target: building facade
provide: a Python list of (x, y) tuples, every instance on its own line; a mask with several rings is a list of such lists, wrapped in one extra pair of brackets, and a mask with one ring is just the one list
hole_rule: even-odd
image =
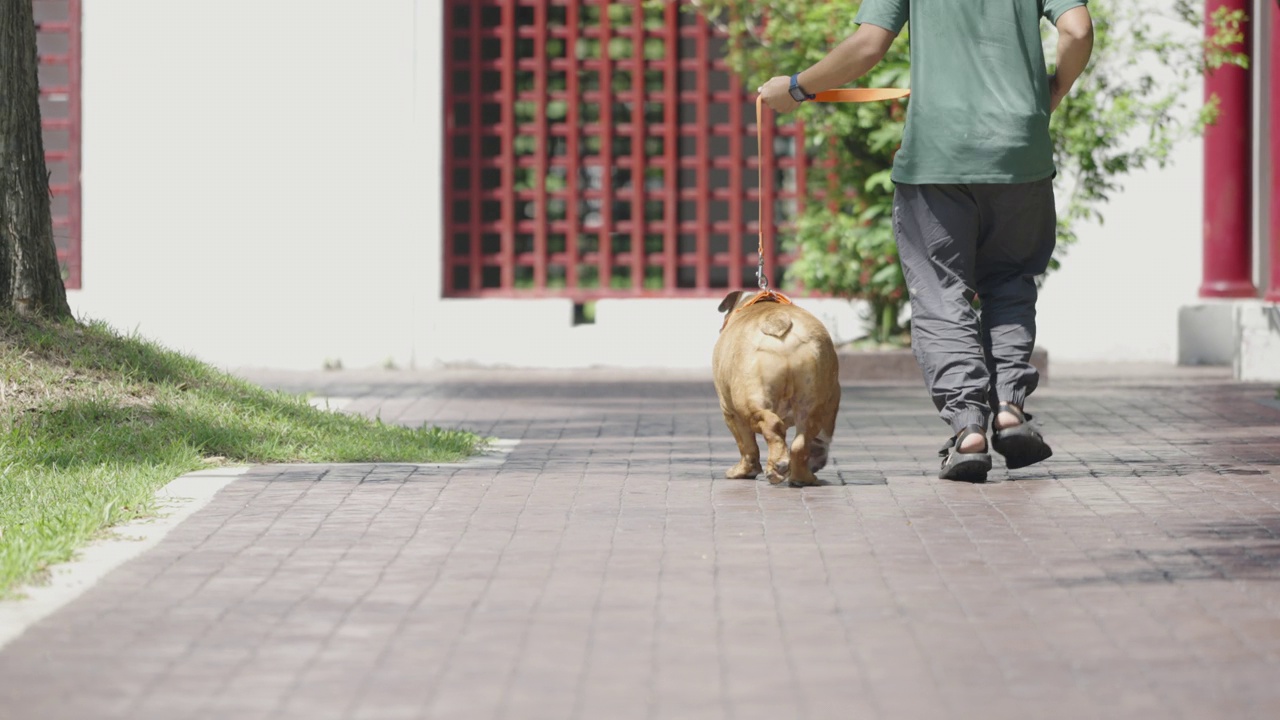
[[(47, 51), (67, 63), (67, 146), (49, 144), (67, 163), (61, 246), (75, 311), (223, 365), (297, 368), (462, 365), (546, 367), (624, 366), (705, 367), (719, 326), (718, 301), (729, 288), (753, 285), (755, 215), (760, 203), (782, 223), (802, 195), (805, 165), (793, 126), (772, 129), (764, 188), (754, 181), (754, 130), (749, 101), (719, 63), (715, 30), (673, 6), (647, 12), (637, 4), (561, 0), (378, 0), (357, 4), (325, 0), (225, 0), (212, 4), (161, 0), (35, 0), (46, 34), (68, 29), (66, 52)], [(1057, 359), (1174, 361), (1179, 351), (1177, 308), (1196, 302), (1202, 278), (1204, 153), (1198, 140), (1176, 148), (1171, 166), (1130, 176), (1102, 226), (1090, 227), (1042, 292), (1040, 343)], [(804, 299), (843, 341), (861, 335), (860, 307), (841, 300)], [(771, 277), (782, 276), (787, 258), (772, 247), (765, 254)], [(1264, 221), (1255, 221), (1249, 241), (1255, 253), (1269, 241)], [(1265, 258), (1254, 258), (1254, 287), (1266, 290)], [(1278, 78), (1268, 70), (1251, 73), (1250, 82), (1271, 89)], [(45, 90), (54, 102), (62, 86), (49, 79)]]

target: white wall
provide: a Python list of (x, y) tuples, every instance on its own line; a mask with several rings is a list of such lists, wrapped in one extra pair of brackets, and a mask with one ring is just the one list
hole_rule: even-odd
[[(1123, 180), (1124, 191), (1105, 207), (1106, 225), (1089, 225), (1080, 232), (1081, 242), (1067, 255), (1063, 270), (1049, 277), (1040, 302), (1040, 342), (1058, 360), (1133, 360), (1174, 362), (1178, 356), (1178, 311), (1181, 306), (1209, 307), (1208, 318), (1228, 318), (1234, 313), (1232, 300), (1200, 300), (1203, 236), (1203, 142), (1194, 137), (1175, 148), (1169, 167), (1133, 174)], [(1266, 205), (1270, 196), (1267, 132), (1255, 132), (1254, 233), (1254, 281), (1261, 289), (1266, 287), (1268, 262)], [(1256, 130), (1265, 128), (1264, 113), (1270, 81), (1263, 40), (1275, 7), (1269, 0), (1254, 0), (1254, 118)], [(1197, 81), (1184, 98), (1189, 105), (1202, 102), (1204, 87)], [(1178, 26), (1190, 43), (1199, 40), (1196, 30)], [(1234, 328), (1222, 328), (1229, 338)]]
[[(1202, 269), (1203, 207), (1203, 142), (1194, 136), (1175, 147), (1164, 169), (1154, 167), (1119, 178), (1123, 190), (1099, 208), (1106, 218), (1104, 224), (1088, 223), (1077, 228), (1079, 240), (1062, 259), (1062, 269), (1046, 278), (1038, 307), (1038, 344), (1049, 351), (1051, 360), (1176, 362), (1178, 353), (1178, 312), (1180, 307), (1197, 301)], [(1139, 0), (1148, 11), (1132, 13), (1158, 30), (1169, 32), (1189, 44), (1199, 42), (1201, 29), (1169, 20), (1168, 5), (1160, 0)], [(1080, 83), (1089, 83), (1089, 74), (1123, 75), (1137, 71), (1152, 74), (1161, 82), (1161, 68), (1132, 68), (1122, 63), (1095, 60)], [(1195, 109), (1203, 103), (1203, 82), (1197, 78), (1181, 98), (1186, 108)], [(1143, 135), (1134, 133), (1127, 142), (1144, 143)], [(1174, 81), (1170, 71), (1165, 80)]]
[[(443, 159), (443, 3), (438, 0), (217, 0), (84, 0), (84, 288), (69, 295), (76, 313), (140, 333), (222, 365), (315, 368), (332, 359), (351, 367), (463, 364), (530, 366), (706, 366), (719, 324), (718, 300), (601, 301), (595, 326), (573, 327), (571, 304), (560, 300), (473, 301), (440, 299)], [(1178, 306), (1194, 300), (1200, 272), (1200, 143), (1194, 140), (1177, 149), (1172, 167), (1128, 177), (1125, 192), (1106, 207), (1107, 225), (1084, 228), (1062, 271), (1050, 278), (1041, 296), (1040, 342), (1058, 360), (1173, 360)], [(857, 337), (859, 324), (846, 302), (808, 303), (829, 321), (839, 341)]]
[[(574, 368), (600, 366), (642, 368), (707, 368), (724, 316), (717, 311), (720, 299), (598, 300), (595, 324), (572, 326), (573, 306), (570, 300), (448, 300), (437, 305), (431, 317), (427, 360), (429, 364)], [(862, 325), (857, 316), (858, 308), (844, 300), (796, 299), (797, 303), (822, 319), (838, 343), (859, 338)]]
[[(334, 0), (222, 0), (216, 4), (161, 0), (86, 0), (84, 12), (84, 284), (69, 297), (80, 317), (101, 319), (222, 365), (315, 368), (336, 359), (346, 367), (460, 365), (705, 367), (720, 324), (717, 299), (598, 303), (596, 325), (574, 327), (572, 304), (563, 300), (468, 301), (440, 299), (443, 171), (443, 4), (437, 0), (392, 0), (355, 4)], [(805, 303), (826, 319), (839, 339), (854, 339), (860, 324), (846, 302), (813, 301)]]
[(1196, 302), (1202, 268), (1202, 188), (1203, 154), (1199, 138), (1178, 145), (1168, 167), (1135, 173), (1123, 180), (1124, 191), (1102, 208), (1105, 224), (1091, 223), (1080, 228), (1078, 241), (1063, 259), (1062, 268), (1047, 278), (1038, 304), (1038, 344), (1048, 350), (1052, 360), (1093, 361), (1145, 361), (1174, 362), (1177, 357), (1178, 307)]
[(370, 4), (335, 0), (86, 0), (84, 4), (83, 289), (69, 296), (76, 313), (154, 338), (219, 364), (318, 367), (329, 357), (351, 365), (410, 362), (432, 284), (423, 271), (432, 260), (425, 238), (438, 201), (438, 173), (430, 173), (422, 151), (431, 124), (418, 122), (429, 105), (416, 102), (415, 76), (426, 66), (439, 66), (440, 45), (416, 43), (418, 6), (439, 12), (437, 0), (381, 0)]

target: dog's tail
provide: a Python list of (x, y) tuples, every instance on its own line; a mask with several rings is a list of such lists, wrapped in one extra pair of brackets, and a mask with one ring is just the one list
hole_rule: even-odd
[(782, 340), (790, 331), (793, 325), (792, 319), (786, 315), (779, 313), (774, 313), (763, 319), (760, 326), (760, 331), (768, 335)]

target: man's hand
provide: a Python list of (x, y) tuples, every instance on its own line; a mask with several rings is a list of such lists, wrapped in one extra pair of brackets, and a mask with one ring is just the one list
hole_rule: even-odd
[[(812, 67), (800, 73), (799, 84), (808, 93), (816, 93), (846, 85), (861, 77), (879, 62), (889, 49), (897, 33), (869, 23), (864, 23), (825, 57)], [(780, 113), (794, 111), (800, 105), (790, 95), (790, 77), (780, 76), (771, 79), (758, 89), (768, 107)]]
[(763, 99), (765, 104), (775, 111), (781, 113), (794, 111), (801, 104), (792, 98), (789, 91), (790, 85), (790, 78), (785, 76), (779, 76), (770, 79), (762, 86), (758, 90)]
[[(812, 67), (800, 73), (800, 86), (807, 92), (816, 93), (847, 85), (863, 76), (878, 63), (888, 51), (898, 33), (864, 22), (834, 50)], [(764, 99), (764, 104), (781, 113), (789, 113), (800, 106), (791, 95), (791, 77), (779, 77), (769, 79), (757, 90)]]

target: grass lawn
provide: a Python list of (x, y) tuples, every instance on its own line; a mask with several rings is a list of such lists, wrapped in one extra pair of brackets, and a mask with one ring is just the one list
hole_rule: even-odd
[(183, 473), (217, 465), (283, 462), (442, 462), (459, 460), (479, 452), (484, 441), (474, 434), (431, 428), (411, 429), (312, 408), (302, 397), (267, 391), (219, 371), (199, 361), (139, 339), (122, 337), (104, 326), (30, 321), (0, 315), (0, 598), (10, 594), (17, 583), (33, 579), (52, 563), (61, 562), (106, 527), (150, 513), (154, 491)]

